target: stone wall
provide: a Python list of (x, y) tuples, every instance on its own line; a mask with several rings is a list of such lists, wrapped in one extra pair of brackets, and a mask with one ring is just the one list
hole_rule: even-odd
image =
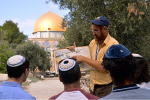
[(82, 89), (87, 92), (89, 93), (90, 83), (90, 75), (85, 75), (87, 76), (82, 76), (81, 80), (80, 78), (80, 83), (81, 89)]

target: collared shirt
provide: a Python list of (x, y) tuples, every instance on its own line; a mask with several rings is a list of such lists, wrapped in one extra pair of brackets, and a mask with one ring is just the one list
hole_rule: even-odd
[(141, 87), (139, 87), (135, 84), (130, 84), (132, 85), (127, 85), (118, 87), (114, 87), (112, 92), (119, 92), (129, 90), (135, 89), (139, 89)]
[(141, 99), (141, 100), (145, 99), (149, 100), (150, 98), (150, 91), (146, 89), (143, 89), (139, 87), (135, 84), (130, 84), (132, 85), (127, 85), (113, 88), (113, 91), (108, 95), (100, 99), (101, 100), (102, 99), (106, 99), (106, 100), (110, 99), (114, 100), (118, 99), (117, 100), (134, 99), (134, 100)]
[(23, 90), (23, 89), (20, 84), (16, 82), (4, 81), (1, 83), (0, 90), (0, 99), (19, 99), (30, 100), (28, 99), (32, 100), (36, 100), (35, 97), (31, 96), (30, 94)]
[[(94, 70), (90, 71), (90, 83), (91, 81), (90, 87), (92, 91), (94, 90), (94, 86), (95, 84), (102, 85), (106, 85), (112, 82), (111, 78), (108, 72), (107, 71), (103, 72), (102, 72), (98, 70)], [(119, 44), (117, 40), (116, 40), (108, 34), (106, 38), (102, 44), (101, 49), (100, 47), (100, 52), (98, 52), (97, 61), (102, 61), (104, 55), (107, 49), (111, 46), (115, 44)], [(91, 55), (91, 59), (95, 60), (96, 52), (97, 45), (97, 41), (94, 40), (96, 39), (92, 40), (90, 44), (89, 44)], [(98, 48), (99, 50), (99, 47)]]

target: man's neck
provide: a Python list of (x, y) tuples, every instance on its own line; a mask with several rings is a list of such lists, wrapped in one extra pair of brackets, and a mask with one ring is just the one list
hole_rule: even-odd
[(135, 84), (131, 81), (125, 80), (124, 84), (117, 85), (113, 86), (116, 87), (128, 85)]
[(102, 45), (104, 41), (104, 40), (100, 41), (99, 42), (99, 46), (103, 46)]
[(69, 84), (64, 84), (64, 90), (70, 90), (77, 89), (81, 89), (79, 80), (78, 82), (73, 83)]
[(19, 79), (13, 78), (8, 78), (7, 82), (8, 81), (12, 82), (16, 82), (20, 84), (21, 86), (23, 82), (23, 81), (18, 78)]

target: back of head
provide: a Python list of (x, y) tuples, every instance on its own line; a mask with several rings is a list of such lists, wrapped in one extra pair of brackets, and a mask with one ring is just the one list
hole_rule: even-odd
[(59, 64), (59, 73), (60, 77), (62, 80), (63, 84), (69, 84), (79, 81), (80, 77), (80, 69), (79, 64), (75, 61), (77, 60), (73, 59), (69, 58), (71, 59), (65, 59), (60, 61)]
[(148, 65), (146, 61), (141, 55), (133, 53), (132, 55), (135, 59), (135, 63), (137, 68), (136, 67), (135, 78), (134, 83), (139, 84), (142, 82), (149, 82), (150, 80), (149, 69)]
[(115, 44), (117, 45), (112, 45), (112, 46), (108, 48), (103, 59), (103, 63), (101, 63), (105, 66), (103, 67), (110, 72), (110, 76), (111, 76), (113, 81), (116, 86), (123, 85), (125, 81), (125, 80), (132, 81), (133, 81), (134, 77), (134, 75), (136, 67), (134, 63), (134, 61), (133, 56), (132, 56), (127, 48), (121, 44)]
[(20, 55), (15, 55), (11, 57), (7, 60), (7, 69), (8, 77), (11, 78), (20, 78), (23, 73), (24, 73), (27, 68), (29, 69), (29, 61), (24, 57)]

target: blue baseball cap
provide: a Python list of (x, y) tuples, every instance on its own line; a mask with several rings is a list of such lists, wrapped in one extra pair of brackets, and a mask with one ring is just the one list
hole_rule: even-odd
[(105, 57), (108, 58), (120, 58), (130, 55), (130, 52), (129, 51), (124, 45), (120, 44), (116, 44), (111, 46), (110, 46), (105, 53)]
[(100, 16), (94, 19), (95, 20), (90, 20), (91, 22), (97, 25), (103, 25), (107, 27), (108, 29), (109, 23), (109, 22), (107, 18), (102, 16)]

